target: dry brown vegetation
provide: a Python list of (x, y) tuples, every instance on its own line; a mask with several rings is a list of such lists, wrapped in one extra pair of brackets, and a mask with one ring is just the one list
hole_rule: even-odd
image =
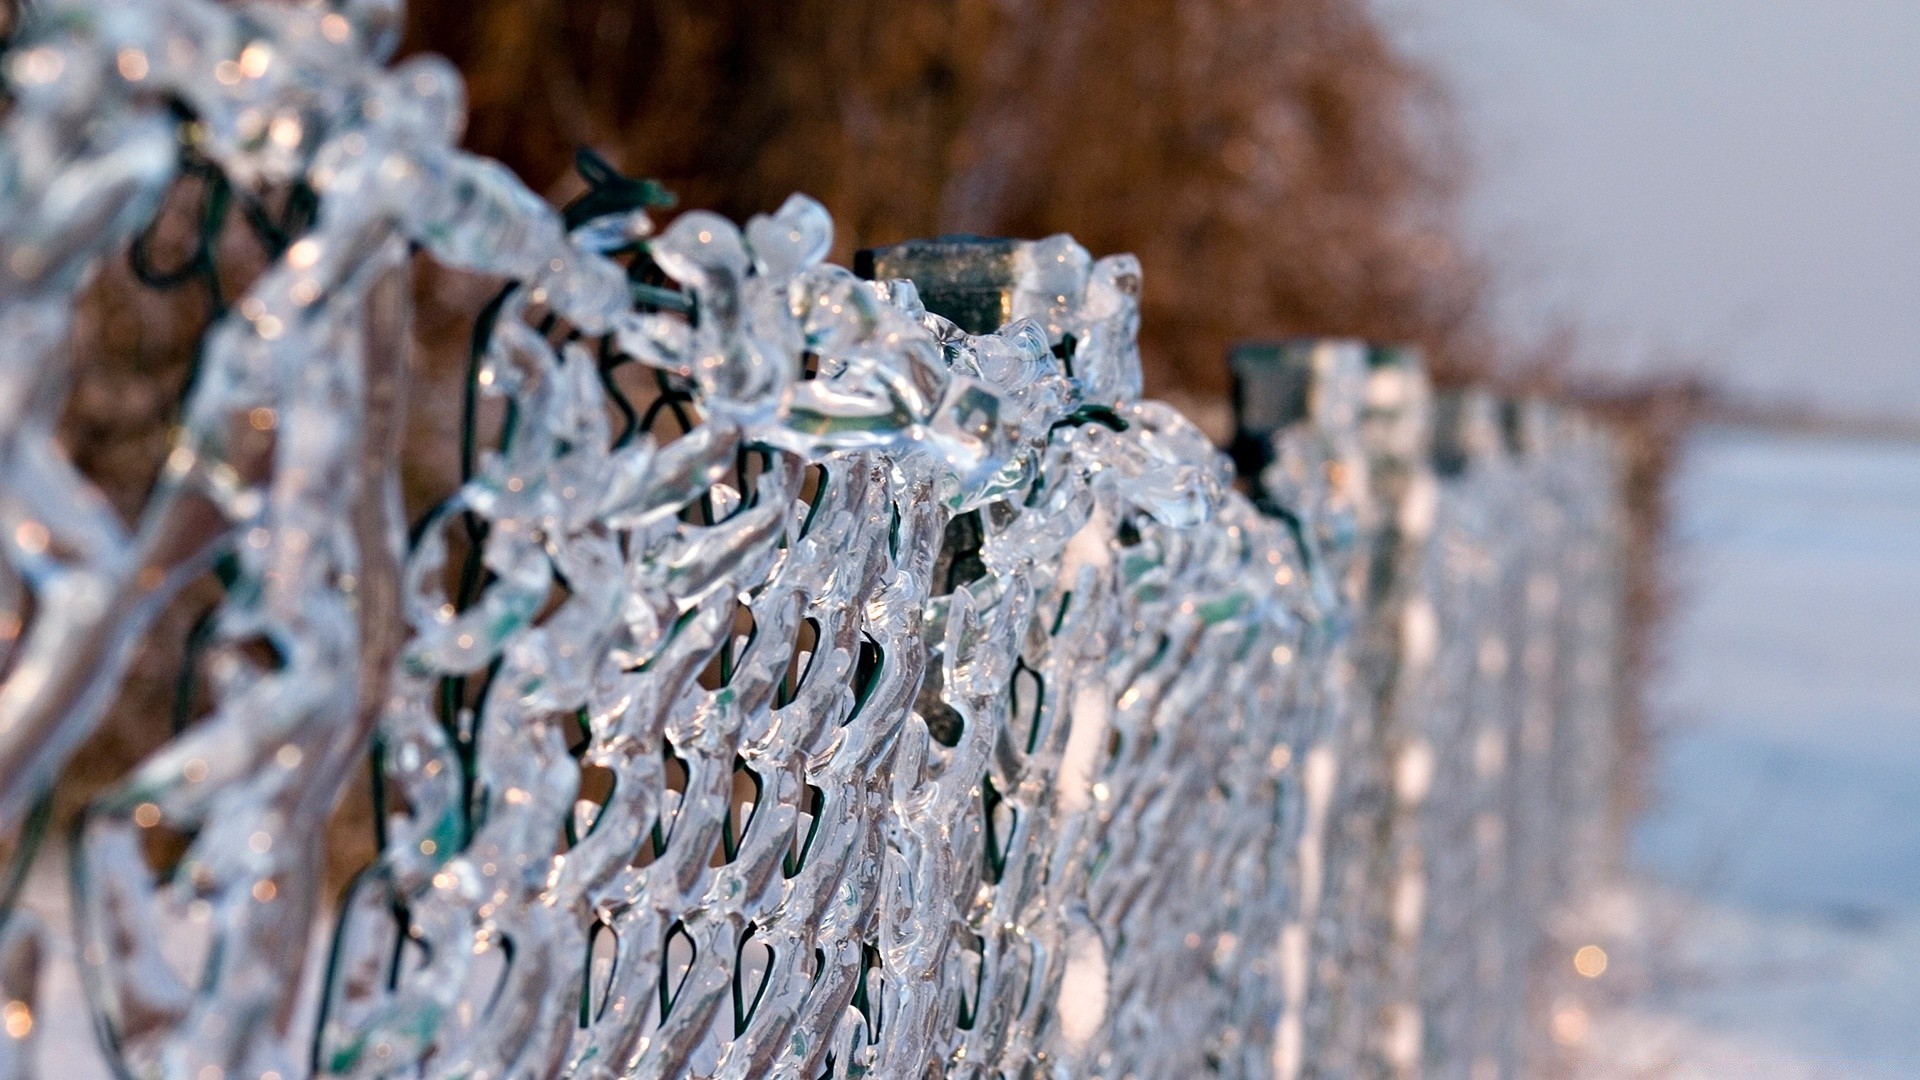
[(796, 189), (821, 199), (839, 222), (838, 257), (864, 246), (950, 232), (1029, 236), (1069, 231), (1095, 252), (1136, 251), (1147, 272), (1143, 334), (1150, 389), (1225, 390), (1225, 348), (1238, 338), (1329, 333), (1420, 344), (1449, 378), (1486, 368), (1495, 350), (1479, 319), (1484, 273), (1453, 227), (1459, 163), (1439, 86), (1396, 51), (1364, 0), (796, 0), (435, 0), (411, 5), (409, 47), (447, 54), (470, 79), (470, 147), (509, 162), (538, 189), (564, 196), (572, 150), (592, 145), (629, 173), (659, 177), (689, 205), (740, 217), (771, 209)]

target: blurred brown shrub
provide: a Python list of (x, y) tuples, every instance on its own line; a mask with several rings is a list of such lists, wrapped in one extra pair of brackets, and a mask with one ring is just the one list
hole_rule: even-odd
[(409, 6), (408, 48), (446, 54), (470, 80), (470, 147), (506, 161), (538, 189), (563, 198), (573, 149), (592, 145), (629, 173), (659, 177), (689, 205), (744, 218), (802, 190), (825, 202), (841, 228), (835, 257), (845, 261), (853, 248), (948, 232), (1033, 236), (1068, 230), (1096, 253), (1136, 251), (1147, 270), (1143, 334), (1150, 390), (1224, 391), (1226, 345), (1239, 338), (1331, 333), (1421, 344), (1447, 379), (1484, 369), (1492, 354), (1479, 315), (1484, 273), (1453, 227), (1460, 166), (1443, 97), (1434, 81), (1395, 49), (1366, 0), (514, 0), (418, 0)]

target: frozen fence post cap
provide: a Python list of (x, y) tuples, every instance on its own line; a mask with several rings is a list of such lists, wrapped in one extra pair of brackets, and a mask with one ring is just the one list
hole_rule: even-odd
[(1265, 434), (1309, 418), (1314, 367), (1312, 354), (1319, 341), (1315, 339), (1298, 339), (1280, 342), (1242, 343), (1233, 347), (1229, 355), (1236, 425), (1239, 430)]
[[(1330, 423), (1338, 428), (1357, 421), (1357, 402), (1352, 402), (1356, 415), (1334, 417), (1334, 405), (1357, 393), (1366, 365), (1357, 357), (1372, 351), (1365, 344), (1344, 338), (1290, 338), (1276, 342), (1241, 342), (1227, 356), (1227, 366), (1233, 375), (1233, 443), (1227, 450), (1239, 475), (1260, 489), (1260, 473), (1273, 459), (1273, 433), (1301, 423)], [(1355, 386), (1343, 386), (1350, 379)]]
[(1416, 346), (1404, 344), (1392, 344), (1370, 343), (1367, 348), (1367, 366), (1369, 370), (1397, 369), (1424, 370), (1425, 365), (1421, 350)]
[(927, 311), (944, 317), (969, 334), (990, 334), (1012, 320), (1013, 294), (1017, 276), (1015, 258), (1020, 241), (967, 235), (952, 235), (929, 239), (912, 240), (890, 246), (860, 250), (855, 256), (854, 271), (858, 276), (871, 280), (904, 279), (912, 281)]
[(1437, 394), (1434, 401), (1433, 460), (1435, 472), (1442, 476), (1455, 476), (1477, 465), (1487, 464), (1506, 456), (1508, 444), (1500, 400), (1482, 390), (1463, 390), (1449, 389)]
[(1530, 457), (1544, 454), (1549, 451), (1556, 412), (1549, 403), (1537, 397), (1503, 398), (1500, 404), (1502, 425), (1509, 453), (1516, 457)]

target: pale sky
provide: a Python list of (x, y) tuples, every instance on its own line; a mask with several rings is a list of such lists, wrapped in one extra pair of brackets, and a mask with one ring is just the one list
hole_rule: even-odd
[(1589, 328), (1591, 354), (1622, 370), (1689, 357), (1734, 386), (1773, 401), (1812, 401), (1847, 412), (1920, 418), (1920, 0), (1376, 0), (1413, 52), (1437, 66), (1453, 88), (1470, 132), (1476, 168), (1470, 227), (1507, 269), (1508, 319), (1524, 333), (1559, 313), (1573, 314)]

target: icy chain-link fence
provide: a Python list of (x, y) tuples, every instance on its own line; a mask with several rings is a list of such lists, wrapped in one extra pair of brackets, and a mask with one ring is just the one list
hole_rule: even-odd
[[(114, 699), (140, 641), (186, 584), (216, 577), (225, 591), (198, 651), (212, 705), (87, 808), (70, 832), (71, 918), (94, 1029), (121, 1075), (146, 1078), (681, 1076), (1513, 1076), (1529, 1036), (1528, 989), (1552, 913), (1604, 849), (1619, 600), (1615, 461), (1605, 437), (1574, 416), (1471, 394), (1434, 399), (1408, 355), (1334, 342), (1243, 352), (1240, 491), (1228, 459), (1172, 408), (1140, 398), (1137, 261), (1091, 257), (1071, 241), (906, 246), (873, 254), (869, 281), (825, 262), (832, 222), (804, 196), (742, 228), (697, 210), (653, 228), (654, 189), (586, 161), (592, 191), (562, 216), (496, 163), (460, 151), (461, 81), (432, 57), (387, 66), (401, 20), (394, 1), (48, 0), (4, 54), (9, 101), (0, 170), (0, 826), (32, 831), (60, 774)], [(243, 203), (272, 259), (206, 332), (171, 444), (137, 521), (121, 520), (59, 442), (78, 299), (105, 260), (143, 260), (162, 197), (186, 175)], [(460, 489), (412, 523), (402, 508), (400, 447), (408, 400), (414, 267), (420, 258), (506, 283), (475, 328)], [(59, 943), (9, 907), (0, 1065), (25, 1076), (35, 1056), (35, 975)], [(342, 892), (328, 887), (323, 857), (338, 802), (371, 761), (379, 857)], [(149, 283), (211, 273), (206, 245)]]

